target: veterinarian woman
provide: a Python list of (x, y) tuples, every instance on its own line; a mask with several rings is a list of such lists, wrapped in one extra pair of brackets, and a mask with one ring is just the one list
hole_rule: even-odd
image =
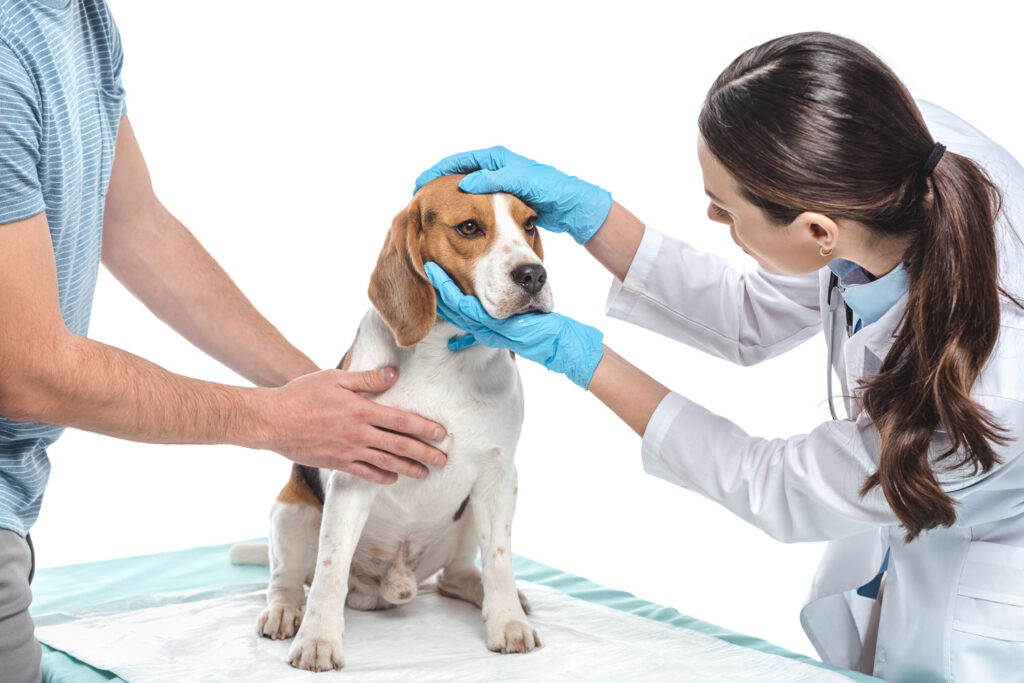
[(643, 437), (643, 461), (647, 472), (712, 498), (781, 541), (831, 540), (800, 620), (824, 662), (903, 682), (947, 681), (1004, 682), (1024, 680), (1024, 377), (1023, 241), (1024, 170), (1007, 152), (949, 112), (911, 98), (904, 86), (874, 54), (855, 42), (829, 34), (811, 33), (782, 37), (743, 53), (714, 81), (699, 116), (698, 153), (712, 220), (728, 226), (733, 238), (761, 267), (746, 273), (645, 226), (600, 188), (499, 148), (451, 156), (421, 176), (420, 184), (440, 174), (476, 170), (460, 186), (470, 192), (511, 191), (539, 211), (538, 225), (569, 233), (616, 277), (607, 312), (740, 364), (752, 364), (790, 349), (824, 329), (846, 414), (790, 439), (759, 439), (656, 382), (603, 345), (601, 332), (557, 314), (529, 314), (502, 321), (492, 319), (433, 265), (428, 267), (444, 315), (471, 334), (452, 342), (453, 349), (474, 342), (507, 348), (565, 374), (598, 397)]

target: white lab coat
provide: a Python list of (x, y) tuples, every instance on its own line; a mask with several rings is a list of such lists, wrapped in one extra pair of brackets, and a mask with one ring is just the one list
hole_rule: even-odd
[[(1024, 359), (1024, 312), (1004, 303), (998, 342), (971, 394), (1007, 430), (1012, 442), (996, 449), (1003, 462), (986, 475), (971, 477), (958, 473), (939, 475), (946, 491), (958, 501), (956, 525), (927, 532), (908, 544), (879, 487), (861, 499), (858, 488), (877, 467), (880, 436), (857, 402), (845, 401), (849, 418), (827, 422), (805, 435), (769, 440), (749, 436), (729, 420), (713, 414), (676, 393), (669, 393), (653, 414), (643, 439), (642, 455), (645, 471), (711, 498), (783, 542), (830, 540), (801, 615), (802, 626), (824, 662), (855, 670), (859, 663), (873, 601), (854, 592), (878, 573), (886, 548), (891, 550), (879, 621), (874, 673), (885, 680), (905, 682), (954, 681), (975, 683), (1024, 681), (1024, 456)], [(793, 348), (828, 325), (827, 270), (805, 276), (781, 276), (758, 269), (742, 273), (721, 260), (648, 228), (624, 281), (613, 283), (607, 313), (741, 364), (751, 364)], [(1024, 170), (1011, 155), (952, 114), (926, 102), (918, 102), (935, 139), (983, 166), (1004, 194), (1003, 213), (998, 224), (1001, 283), (1017, 295), (1024, 293), (1024, 248), (1018, 236), (1024, 227)], [(847, 338), (844, 315), (837, 315), (833, 363), (844, 397), (855, 393), (860, 378), (873, 375), (886, 355), (906, 303), (905, 296), (879, 320)], [(943, 451), (942, 435), (936, 435), (933, 452)]]

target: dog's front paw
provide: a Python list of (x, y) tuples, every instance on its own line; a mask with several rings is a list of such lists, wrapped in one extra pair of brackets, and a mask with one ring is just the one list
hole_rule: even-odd
[(341, 638), (328, 638), (306, 634), (300, 630), (289, 651), (288, 658), (291, 666), (314, 672), (342, 669), (344, 663)]
[(509, 620), (503, 624), (487, 625), (488, 639), (488, 649), (504, 654), (528, 652), (542, 645), (535, 630), (524, 620)]
[(273, 604), (264, 609), (258, 619), (258, 632), (261, 636), (273, 639), (285, 639), (293, 637), (301, 622), (301, 612), (296, 606), (281, 604)]

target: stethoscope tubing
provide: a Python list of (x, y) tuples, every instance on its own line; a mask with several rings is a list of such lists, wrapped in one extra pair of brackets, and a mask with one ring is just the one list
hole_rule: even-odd
[(843, 289), (839, 282), (839, 277), (833, 272), (830, 276), (827, 292), (828, 313), (827, 324), (827, 345), (828, 349), (827, 356), (827, 394), (830, 413), (833, 420), (838, 420), (833, 393), (833, 371), (838, 352), (838, 347), (835, 342), (839, 320), (836, 315), (841, 304), (846, 311), (845, 332), (849, 337), (852, 331), (852, 312), (843, 300)]

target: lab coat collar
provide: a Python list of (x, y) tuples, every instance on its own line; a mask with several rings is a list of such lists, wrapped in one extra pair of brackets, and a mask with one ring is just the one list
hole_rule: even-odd
[(903, 297), (908, 290), (908, 276), (902, 264), (897, 265), (892, 271), (877, 279), (872, 279), (864, 269), (853, 262), (843, 259), (834, 259), (828, 266), (838, 277), (843, 289), (843, 298), (846, 303), (861, 320), (864, 327), (875, 323)]

